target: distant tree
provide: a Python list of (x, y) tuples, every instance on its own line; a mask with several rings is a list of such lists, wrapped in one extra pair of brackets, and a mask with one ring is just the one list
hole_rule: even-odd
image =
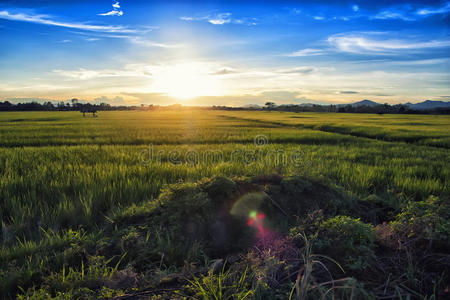
[(65, 110), (65, 105), (64, 101), (61, 101), (57, 103), (57, 106), (58, 110)]
[(54, 106), (49, 100), (48, 102), (44, 102), (43, 105), (43, 107), (44, 109), (49, 111), (54, 110), (55, 107)]
[(96, 112), (97, 114), (97, 110), (95, 105), (87, 104), (85, 106), (84, 104), (80, 111), (82, 114), (83, 112), (83, 117), (87, 116), (86, 115), (86, 113), (92, 113), (93, 118), (94, 117), (97, 117)]
[(6, 111), (4, 110), (9, 110), (13, 107), (13, 103), (12, 105), (9, 101), (3, 101), (5, 102), (0, 102), (0, 110)]
[(275, 103), (273, 102), (266, 102), (265, 105), (267, 109), (273, 109), (275, 107)]

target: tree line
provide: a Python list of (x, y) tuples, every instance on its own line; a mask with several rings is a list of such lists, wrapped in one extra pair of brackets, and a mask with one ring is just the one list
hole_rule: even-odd
[(142, 104), (138, 106), (112, 106), (107, 103), (94, 104), (88, 103), (82, 103), (77, 99), (73, 99), (65, 102), (63, 101), (55, 103), (49, 102), (40, 103), (36, 102), (20, 103), (14, 104), (8, 101), (0, 102), (0, 111), (90, 111), (88, 112), (97, 111), (132, 110), (154, 110), (158, 109), (173, 110), (189, 109), (234, 110), (254, 110), (275, 111), (298, 112), (325, 112), (348, 113), (365, 113), (388, 114), (450, 114), (450, 108), (437, 108), (426, 110), (421, 110), (413, 109), (406, 105), (401, 104), (391, 105), (387, 104), (373, 105), (332, 105), (321, 105), (317, 104), (299, 105), (277, 105), (273, 102), (267, 102), (264, 107), (234, 107), (224, 106), (196, 107), (183, 106), (179, 104), (175, 104), (166, 106), (152, 105), (146, 105)]
[(158, 106), (151, 105), (129, 106), (112, 106), (107, 103), (94, 104), (88, 103), (82, 103), (77, 99), (73, 99), (67, 102), (61, 101), (56, 103), (56, 104), (49, 101), (41, 103), (36, 102), (20, 103), (14, 104), (8, 101), (0, 102), (0, 111), (82, 111), (100, 111), (123, 110), (149, 110), (156, 109)]

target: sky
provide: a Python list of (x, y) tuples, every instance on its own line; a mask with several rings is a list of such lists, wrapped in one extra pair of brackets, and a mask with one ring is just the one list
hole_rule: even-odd
[(108, 103), (112, 105), (166, 104), (239, 106), (254, 104), (262, 105), (269, 100), (278, 104), (325, 103), (346, 103), (367, 99), (383, 103), (421, 102), (427, 99), (450, 101), (450, 1), (282, 1), (159, 1), (129, 0), (115, 1), (105, 0), (49, 1), (0, 0), (0, 99), (16, 102), (80, 99), (96, 103)]

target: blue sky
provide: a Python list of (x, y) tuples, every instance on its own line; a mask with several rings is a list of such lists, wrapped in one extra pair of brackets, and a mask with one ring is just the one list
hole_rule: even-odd
[(267, 101), (279, 103), (340, 103), (369, 99), (384, 103), (417, 102), (427, 99), (450, 101), (450, 1), (208, 1), (143, 1), (137, 0), (103, 1), (19, 1), (7, 0), (0, 3), (0, 98), (17, 102), (26, 99), (42, 99), (63, 100), (75, 97), (89, 101), (116, 104), (166, 104), (175, 103), (209, 105), (231, 105), (262, 104)]

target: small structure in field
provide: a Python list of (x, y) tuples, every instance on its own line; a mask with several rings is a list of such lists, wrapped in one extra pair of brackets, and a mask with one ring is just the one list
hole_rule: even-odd
[(97, 110), (94, 108), (88, 107), (84, 107), (86, 108), (82, 108), (80, 112), (83, 113), (83, 117), (87, 116), (86, 115), (86, 113), (92, 113), (93, 118), (94, 117), (97, 117), (96, 112), (97, 114)]

